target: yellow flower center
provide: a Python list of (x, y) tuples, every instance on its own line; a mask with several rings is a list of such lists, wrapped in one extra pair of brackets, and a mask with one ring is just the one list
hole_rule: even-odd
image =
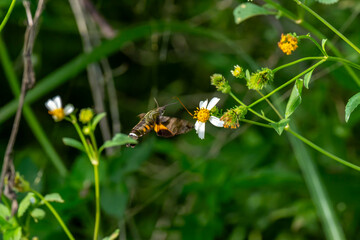
[(207, 122), (210, 117), (210, 112), (209, 110), (205, 108), (200, 108), (202, 109), (197, 108), (197, 109), (194, 113), (194, 118), (201, 122)]
[(241, 67), (237, 66), (236, 65), (233, 71), (231, 71), (231, 72), (234, 77), (238, 77), (241, 73), (242, 71)]
[(59, 109), (55, 109), (51, 111), (48, 111), (49, 114), (53, 116), (54, 116), (54, 118), (58, 121), (62, 121), (60, 120), (64, 119), (65, 115), (63, 108), (57, 108)]

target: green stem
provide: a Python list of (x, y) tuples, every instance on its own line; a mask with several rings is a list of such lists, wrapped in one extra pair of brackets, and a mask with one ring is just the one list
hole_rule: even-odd
[(347, 65), (351, 65), (350, 66), (355, 68), (359, 70), (360, 70), (360, 65), (358, 64), (356, 64), (346, 59), (338, 57), (333, 57), (329, 56), (327, 60), (332, 61), (341, 62)]
[(245, 104), (240, 100), (231, 92), (228, 94), (236, 101), (240, 104), (245, 107), (251, 112), (260, 118), (272, 123), (274, 123), (274, 121), (258, 113)]
[(323, 57), (304, 57), (306, 58), (302, 58), (286, 64), (282, 65), (278, 67), (273, 70), (272, 70), (274, 74), (278, 71), (284, 68), (291, 66), (300, 62), (306, 61), (309, 60), (320, 60), (325, 58)]
[(85, 138), (80, 128), (79, 124), (78, 124), (75, 116), (71, 115), (69, 121), (72, 123), (76, 130), (81, 140), (87, 154), (90, 160), (91, 160), (93, 155), (92, 154), (89, 148), (88, 143), (87, 143)]
[(8, 11), (5, 16), (0, 26), (0, 33), (6, 24), (8, 20), (15, 5), (16, 0), (12, 0), (12, 1), (8, 10)]
[(298, 0), (294, 0), (297, 4), (303, 8), (315, 17), (330, 29), (347, 43), (356, 51), (360, 54), (360, 49), (355, 45), (347, 38), (340, 32), (334, 27), (319, 15), (307, 6), (302, 3), (302, 2)]
[[(97, 240), (98, 238), (99, 227), (100, 219), (100, 198), (99, 181), (98, 164), (93, 164), (94, 170), (95, 191), (96, 209), (95, 221), (94, 232), (94, 238), (92, 239)], [(98, 161), (97, 161), (98, 163), (100, 162)]]
[(287, 82), (275, 89), (271, 92), (263, 97), (254, 102), (248, 106), (249, 108), (252, 107), (262, 101), (268, 98), (275, 93), (288, 85), (295, 81), (300, 77), (305, 74), (311, 71), (321, 64), (326, 61), (326, 57), (325, 60), (322, 56), (323, 59), (306, 70), (297, 75), (291, 79)]
[(99, 163), (97, 146), (95, 138), (92, 132), (90, 135), (91, 140), (93, 144), (94, 145), (92, 145), (86, 141), (85, 137), (82, 132), (79, 125), (76, 120), (77, 119), (73, 116), (72, 115), (70, 120), (73, 124), (84, 146), (91, 163), (93, 165), (94, 171), (95, 196), (96, 206), (95, 224), (94, 229), (94, 234), (93, 239), (96, 240), (98, 239), (99, 228), (100, 218), (100, 199), (99, 180), (99, 174), (98, 169)]
[(356, 165), (346, 161), (328, 152), (300, 135), (293, 131), (289, 128), (287, 129), (285, 128), (286, 132), (287, 131), (300, 140), (314, 149), (328, 157), (344, 165), (354, 169), (358, 171), (360, 171), (360, 167)]
[(310, 40), (314, 43), (324, 56), (328, 56), (328, 55), (322, 48), (317, 41), (314, 40), (311, 36), (307, 35), (306, 35), (299, 36), (299, 39), (306, 39)]
[[(94, 153), (98, 154), (98, 148), (97, 144), (93, 131), (91, 131), (90, 134), (90, 138), (92, 143), (94, 147)], [(98, 158), (98, 155), (97, 156)]]
[(272, 128), (273, 127), (267, 124), (260, 123), (258, 122), (245, 119), (240, 119), (240, 121), (255, 125), (256, 125), (268, 128)]
[[(280, 119), (284, 119), (283, 118), (282, 116), (279, 112), (271, 102), (269, 99), (265, 99), (266, 101), (273, 110), (279, 117)], [(262, 98), (263, 97), (265, 96), (258, 90), (256, 90)]]
[[(316, 28), (307, 22), (302, 19), (298, 19), (296, 15), (293, 13), (284, 8), (280, 5), (272, 0), (263, 0), (267, 3), (274, 7), (274, 8), (279, 10), (280, 14), (284, 16), (292, 21), (296, 24), (300, 25), (312, 33), (318, 38), (321, 39), (325, 39), (326, 37)], [(357, 85), (358, 86), (360, 87), (360, 79), (354, 71), (348, 65), (344, 65), (344, 66), (346, 70), (353, 79)], [(341, 53), (330, 40), (329, 42), (328, 40), (327, 44), (337, 57), (343, 57)]]
[(65, 224), (62, 219), (57, 212), (49, 202), (38, 192), (32, 189), (31, 188), (31, 192), (32, 192), (40, 198), (52, 213), (53, 214), (68, 237), (69, 239), (73, 240), (75, 239)]

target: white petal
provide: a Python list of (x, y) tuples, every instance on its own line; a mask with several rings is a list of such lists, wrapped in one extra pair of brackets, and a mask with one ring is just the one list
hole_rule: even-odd
[(210, 116), (209, 120), (214, 126), (219, 127), (223, 127), (224, 123), (225, 122), (216, 117), (212, 116)]
[(47, 100), (45, 104), (46, 108), (50, 111), (57, 109), (56, 103), (51, 99)]
[(204, 100), (206, 101), (200, 101), (199, 108), (201, 109), (202, 108), (206, 108), (206, 107), (208, 103), (208, 99)]
[(196, 121), (194, 128), (195, 128), (196, 132), (197, 133), (200, 126), (201, 121), (200, 123), (200, 121)]
[(198, 132), (197, 132), (200, 139), (204, 139), (205, 135), (205, 123), (201, 123), (199, 127), (199, 128)]
[(62, 104), (60, 96), (59, 97), (58, 95), (54, 97), (53, 100), (55, 103), (57, 107), (57, 109), (62, 108)]
[(215, 97), (213, 98), (212, 98), (207, 107), (208, 110), (211, 110), (220, 100), (220, 98)]
[(64, 109), (65, 116), (66, 115), (70, 115), (74, 110), (74, 106), (71, 104), (67, 104)]

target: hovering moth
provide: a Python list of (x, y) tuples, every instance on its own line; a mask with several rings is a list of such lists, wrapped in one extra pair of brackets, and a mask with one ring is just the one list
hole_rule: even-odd
[[(193, 124), (185, 120), (173, 117), (163, 116), (165, 109), (167, 105), (155, 108), (146, 113), (139, 114), (140, 119), (139, 123), (132, 129), (128, 136), (136, 140), (143, 136), (152, 130), (154, 130), (158, 136), (167, 138), (172, 137), (176, 135), (183, 134), (188, 132), (194, 127)], [(135, 147), (135, 144), (126, 144), (127, 147), (131, 146), (132, 148)]]

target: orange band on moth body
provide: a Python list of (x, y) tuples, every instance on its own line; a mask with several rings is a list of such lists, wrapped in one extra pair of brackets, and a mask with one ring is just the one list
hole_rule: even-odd
[(168, 130), (168, 128), (162, 124), (155, 124), (154, 131), (157, 132), (161, 130)]

